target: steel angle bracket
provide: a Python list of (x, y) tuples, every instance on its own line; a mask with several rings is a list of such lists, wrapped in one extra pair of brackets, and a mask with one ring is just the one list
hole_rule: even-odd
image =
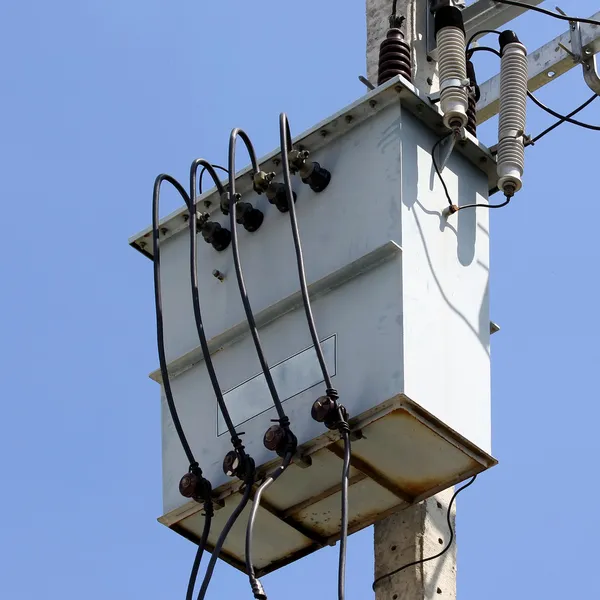
[[(433, 12), (443, 5), (451, 5), (460, 8), (463, 12), (466, 35), (467, 39), (483, 29), (499, 29), (529, 10), (528, 6), (520, 7), (498, 3), (493, 0), (477, 0), (467, 5), (461, 0), (429, 0), (430, 6), (426, 19), (427, 52), (430, 57), (437, 61), (437, 45), (434, 33), (434, 25)], [(541, 4), (544, 0), (524, 0), (525, 5), (536, 6)]]
[[(571, 23), (570, 29), (536, 50), (528, 52), (528, 88), (532, 93), (552, 82), (578, 65), (582, 65), (586, 83), (596, 93), (600, 93), (600, 79), (595, 55), (600, 52), (600, 27), (592, 24)], [(498, 74), (481, 84), (480, 82), (481, 97), (477, 107), (477, 115), (479, 125), (499, 113), (500, 80), (500, 75)], [(591, 20), (600, 20), (600, 11), (591, 16)]]
[(458, 141), (466, 140), (466, 132), (465, 128), (462, 128), (449, 135), (440, 142), (436, 150), (436, 156), (434, 157), (440, 173), (442, 173), (446, 166)]
[[(584, 79), (589, 88), (596, 94), (600, 96), (600, 76), (595, 56), (590, 49), (584, 49), (583, 39), (581, 27), (581, 23), (576, 21), (570, 21), (571, 51), (562, 44), (559, 45), (573, 58), (575, 63), (582, 65), (583, 69)], [(561, 14), (567, 16), (562, 10), (558, 9)]]

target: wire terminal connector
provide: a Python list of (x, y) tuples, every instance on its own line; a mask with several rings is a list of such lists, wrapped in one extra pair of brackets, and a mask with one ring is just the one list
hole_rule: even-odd
[[(264, 193), (271, 204), (275, 205), (280, 212), (285, 213), (289, 211), (289, 206), (287, 197), (286, 188), (284, 183), (274, 181), (276, 175), (274, 172), (268, 173), (260, 171), (253, 176), (253, 187), (255, 192), (259, 194)], [(293, 199), (296, 203), (297, 195), (293, 191)]]
[(308, 185), (314, 193), (319, 193), (325, 190), (329, 184), (331, 179), (331, 173), (317, 162), (312, 161), (308, 161), (310, 154), (308, 150), (291, 150), (288, 156), (289, 158), (290, 170), (292, 174), (299, 174), (303, 183)]

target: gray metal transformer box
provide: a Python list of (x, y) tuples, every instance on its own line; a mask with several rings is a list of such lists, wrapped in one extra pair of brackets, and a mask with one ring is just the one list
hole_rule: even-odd
[[(327, 190), (317, 195), (296, 179), (297, 211), (313, 309), (327, 362), (355, 433), (350, 486), (350, 531), (356, 531), (494, 465), (491, 444), (489, 273), (489, 211), (468, 209), (447, 218), (442, 214), (447, 202), (432, 162), (432, 146), (445, 132), (438, 109), (402, 78), (396, 78), (294, 140), (333, 174)], [(239, 190), (266, 215), (262, 227), (253, 234), (240, 229), (239, 242), (246, 283), (272, 373), (301, 449), (291, 468), (266, 492), (256, 524), (255, 552), (257, 571), (264, 574), (338, 540), (340, 530), (340, 492), (342, 445), (337, 434), (311, 419), (311, 405), (325, 390), (302, 308), (289, 218), (251, 190), (251, 172), (247, 169), (237, 175)], [(194, 323), (189, 278), (189, 241), (184, 208), (164, 219), (161, 239), (162, 277), (166, 348), (176, 405), (193, 450), (222, 504), (215, 517), (210, 546), (239, 500), (241, 484), (224, 476), (221, 462), (231, 447), (203, 362)], [(243, 432), (246, 448), (264, 474), (280, 460), (264, 448), (262, 438), (276, 415), (252, 344), (240, 298), (230, 249), (220, 253), (199, 241), (198, 268), (202, 310), (211, 353), (235, 425)], [(196, 542), (204, 524), (200, 505), (180, 497), (177, 484), (188, 467), (163, 397), (163, 523)], [(452, 154), (442, 175), (456, 204), (485, 203), (495, 181), (495, 163), (487, 150), (470, 136)], [(244, 515), (225, 543), (222, 559), (244, 570)], [(219, 198), (213, 190), (200, 198), (201, 211), (210, 202), (213, 217), (228, 227), (227, 219), (218, 212)], [(130, 240), (133, 246), (150, 256), (151, 240), (148, 229)], [(264, 171), (280, 171), (277, 151), (260, 161)], [(222, 282), (212, 276), (215, 268), (225, 276)]]

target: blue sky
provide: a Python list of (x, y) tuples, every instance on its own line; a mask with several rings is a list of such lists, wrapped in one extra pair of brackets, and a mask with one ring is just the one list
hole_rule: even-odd
[[(229, 131), (238, 125), (250, 132), (260, 155), (277, 146), (278, 112), (287, 110), (297, 133), (365, 93), (356, 76), (364, 72), (364, 1), (244, 2), (229, 0), (211, 4), (188, 0), (61, 0), (54, 2), (5, 0), (0, 7), (2, 69), (0, 169), (3, 185), (1, 250), (2, 381), (0, 597), (14, 599), (106, 600), (183, 598), (195, 547), (155, 521), (161, 512), (159, 390), (146, 376), (156, 365), (151, 263), (128, 248), (126, 238), (148, 224), (154, 175), (166, 171), (184, 180), (190, 160), (200, 155), (223, 163)], [(597, 224), (599, 135), (565, 125), (529, 151), (525, 187), (508, 209), (492, 214), (492, 316), (503, 328), (493, 339), (494, 453), (501, 461), (459, 500), (459, 598), (468, 600), (593, 598), (598, 594), (594, 578), (598, 529), (596, 459), (600, 451), (598, 371), (599, 304)], [(272, 598), (321, 600), (335, 597), (335, 549), (327, 549), (263, 580)], [(372, 533), (370, 529), (350, 538), (348, 600), (371, 597)], [(576, 106), (590, 95), (578, 70), (541, 91), (539, 96), (561, 112)], [(566, 24), (530, 14), (514, 23), (532, 50), (566, 29)], [(251, 597), (245, 576), (221, 564), (213, 580), (211, 598)], [(587, 17), (600, 9), (597, 0), (562, 0), (565, 11)], [(552, 121), (531, 107), (528, 129), (535, 134)], [(180, 204), (174, 194), (165, 193), (163, 215)], [(600, 123), (599, 102), (583, 113), (588, 121)], [(483, 141), (493, 142), (492, 125), (481, 129)], [(481, 76), (494, 65), (483, 56)], [(313, 568), (310, 582), (302, 573)]]

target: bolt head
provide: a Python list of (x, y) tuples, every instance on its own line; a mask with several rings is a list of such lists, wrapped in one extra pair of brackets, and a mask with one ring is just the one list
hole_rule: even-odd
[(220, 228), (215, 234), (212, 239), (211, 243), (213, 247), (216, 251), (220, 252), (226, 249), (229, 245), (231, 241), (231, 234), (229, 230), (225, 228)]
[(243, 225), (247, 232), (254, 232), (258, 230), (262, 224), (264, 219), (264, 215), (260, 210), (256, 209), (252, 209), (247, 211), (244, 215), (243, 220)]
[(328, 396), (324, 396), (317, 399), (314, 403), (311, 410), (311, 415), (314, 420), (320, 423), (324, 422), (327, 418), (333, 408), (333, 402)]
[(263, 442), (265, 447), (269, 450), (276, 452), (281, 445), (281, 444), (285, 442), (285, 432), (280, 425), (274, 425), (268, 429), (264, 436)]
[(238, 470), (240, 465), (239, 455), (234, 451), (230, 451), (225, 457), (223, 463), (223, 469), (224, 473), (230, 477), (234, 476)]
[(195, 474), (191, 473), (186, 473), (181, 479), (179, 485), (179, 490), (182, 496), (188, 498), (192, 498), (197, 495), (197, 491), (199, 487), (200, 483), (199, 479)]

